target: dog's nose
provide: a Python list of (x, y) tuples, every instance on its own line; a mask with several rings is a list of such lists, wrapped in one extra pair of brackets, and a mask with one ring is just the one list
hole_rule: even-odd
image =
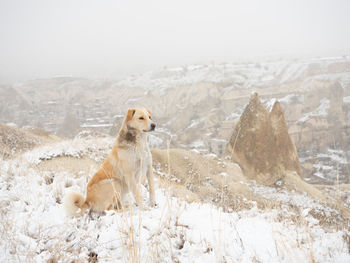
[(153, 122), (151, 125), (151, 130), (154, 130), (156, 126), (155, 122), (154, 124)]

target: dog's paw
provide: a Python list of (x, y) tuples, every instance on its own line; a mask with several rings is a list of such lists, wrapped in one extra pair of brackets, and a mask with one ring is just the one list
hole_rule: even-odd
[(151, 207), (157, 207), (158, 205), (154, 200), (150, 200), (149, 205)]
[(143, 205), (139, 205), (141, 206), (138, 206), (139, 210), (144, 211), (149, 210), (149, 208)]
[(145, 210), (148, 208), (141, 202), (139, 203), (135, 203), (135, 206), (140, 210)]

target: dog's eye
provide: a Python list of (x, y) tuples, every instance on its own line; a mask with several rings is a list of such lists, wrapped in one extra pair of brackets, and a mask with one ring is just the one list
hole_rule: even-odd
[(149, 118), (150, 119), (152, 119), (150, 115)]
[(140, 117), (139, 120), (144, 120), (144, 117)]

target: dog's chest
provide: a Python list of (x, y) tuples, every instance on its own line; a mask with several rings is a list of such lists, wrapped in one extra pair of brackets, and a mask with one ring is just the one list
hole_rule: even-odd
[(133, 147), (129, 153), (130, 159), (133, 164), (135, 168), (140, 168), (146, 165), (150, 162), (151, 155), (149, 150), (148, 147)]

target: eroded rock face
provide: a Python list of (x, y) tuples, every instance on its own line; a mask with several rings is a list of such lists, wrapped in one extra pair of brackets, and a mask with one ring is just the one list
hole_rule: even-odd
[(284, 170), (295, 171), (301, 176), (301, 169), (296, 147), (295, 146), (289, 135), (283, 110), (279, 102), (276, 101), (270, 113), (270, 118), (271, 124), (273, 128), (278, 162), (286, 169)]
[(277, 101), (270, 112), (264, 107), (259, 98), (256, 92), (251, 98), (249, 103), (236, 126), (226, 150), (226, 155), (231, 157), (232, 161), (237, 162), (241, 167), (245, 175), (267, 185), (273, 184), (284, 177), (287, 171), (294, 171), (301, 176), (301, 170), (296, 148), (289, 135), (282, 107)]

